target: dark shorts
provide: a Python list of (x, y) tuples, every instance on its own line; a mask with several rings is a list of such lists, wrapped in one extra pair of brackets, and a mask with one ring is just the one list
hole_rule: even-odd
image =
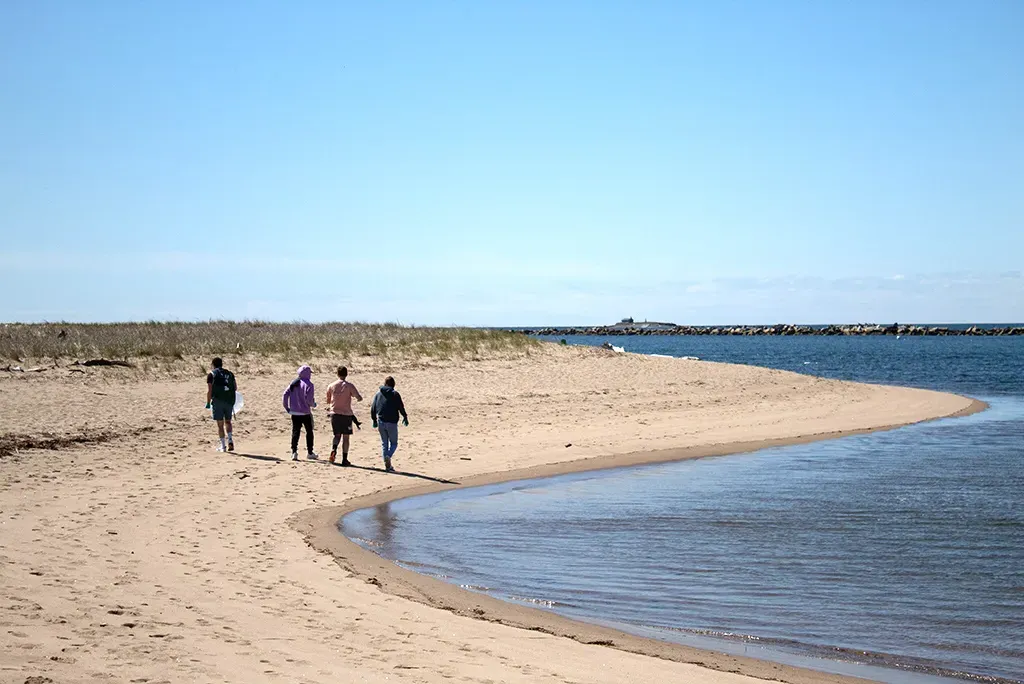
[(331, 418), (333, 434), (338, 435), (349, 435), (353, 434), (352, 426), (353, 422), (353, 416), (336, 414), (332, 414)]
[(232, 419), (234, 402), (230, 402), (223, 400), (214, 399), (212, 403), (213, 419), (219, 421)]

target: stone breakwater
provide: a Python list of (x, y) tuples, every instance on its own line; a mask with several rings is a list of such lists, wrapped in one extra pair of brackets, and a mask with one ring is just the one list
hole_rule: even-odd
[(769, 326), (687, 326), (683, 325), (655, 329), (622, 325), (570, 328), (544, 328), (532, 330), (513, 330), (528, 335), (564, 336), (577, 335), (612, 336), (644, 335), (734, 335), (753, 336), (766, 335), (781, 336), (804, 335), (838, 336), (871, 335), (928, 336), (993, 336), (1024, 335), (1024, 327), (981, 327), (953, 328), (937, 326), (863, 324), (818, 326), (780, 324)]

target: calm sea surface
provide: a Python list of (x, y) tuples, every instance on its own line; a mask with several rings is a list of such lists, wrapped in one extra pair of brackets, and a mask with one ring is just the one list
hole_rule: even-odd
[[(892, 682), (928, 681), (933, 675), (1024, 681), (1024, 338), (762, 337), (638, 337), (609, 339), (630, 351), (760, 365), (829, 377), (939, 389), (970, 395), (991, 403), (988, 412), (885, 432), (732, 456), (580, 474), (461, 490), (409, 499), (347, 515), (340, 524), (343, 533), (399, 564), (506, 600), (524, 602), (574, 617), (653, 637)], [(567, 338), (570, 344), (601, 344), (602, 338)]]

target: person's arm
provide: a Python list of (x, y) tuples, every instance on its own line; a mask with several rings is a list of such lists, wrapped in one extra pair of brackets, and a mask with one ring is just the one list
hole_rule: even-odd
[(376, 395), (371, 404), (371, 418), (373, 426), (377, 427), (378, 423), (377, 418), (377, 400)]
[(396, 392), (396, 396), (398, 400), (398, 408), (399, 412), (403, 418), (403, 422), (407, 427), (408, 423), (408, 416), (405, 409), (403, 399), (402, 401), (401, 395)]
[(289, 397), (291, 390), (290, 384), (283, 394), (282, 401), (283, 407), (286, 412), (289, 411)]
[(333, 391), (333, 384), (329, 385), (326, 394), (326, 402), (328, 406), (328, 411), (332, 403)]
[(207, 399), (207, 408), (210, 408), (212, 403), (212, 393), (213, 383), (212, 374), (208, 374), (207, 382), (208, 386)]
[(354, 385), (352, 385), (352, 391), (357, 400), (361, 402), (363, 398)]

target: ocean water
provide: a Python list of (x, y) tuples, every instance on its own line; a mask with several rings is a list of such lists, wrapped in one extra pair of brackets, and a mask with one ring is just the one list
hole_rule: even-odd
[[(610, 340), (630, 351), (762, 365), (829, 377), (941, 389), (989, 401), (989, 411), (890, 431), (738, 455), (586, 473), (460, 490), (404, 500), (347, 515), (339, 524), (343, 533), (399, 564), (481, 592), (643, 635), (901, 684), (942, 676), (988, 681), (1024, 681), (1024, 338), (636, 337)], [(578, 338), (569, 343), (601, 344), (601, 338)]]

